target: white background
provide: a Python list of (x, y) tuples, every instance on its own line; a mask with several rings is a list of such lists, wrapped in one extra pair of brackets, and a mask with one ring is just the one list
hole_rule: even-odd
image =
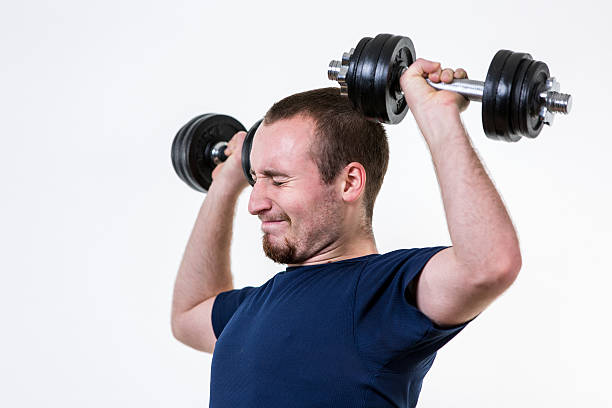
[[(411, 36), (418, 56), (441, 61), (444, 66), (465, 67), (471, 78), (484, 80), (491, 57), (501, 48), (527, 52), (548, 64), (564, 90), (574, 95), (574, 110), (534, 139), (511, 144), (487, 139), (482, 130), (479, 103), (473, 103), (463, 117), (474, 144), (504, 200), (520, 235), (523, 269), (512, 287), (440, 352), (422, 390), (419, 407), (612, 406), (612, 398), (603, 390), (610, 384), (610, 273), (609, 250), (611, 222), (609, 101), (612, 33), (607, 2), (515, 1), (357, 2), (293, 2), (123, 1), (3, 2), (0, 12), (1, 109), (0, 292), (0, 405), (7, 407), (179, 407), (208, 407), (211, 355), (194, 351), (174, 340), (170, 328), (170, 306), (175, 274), (203, 196), (189, 188), (173, 173), (169, 150), (176, 131), (190, 118), (205, 111), (231, 114), (250, 127), (275, 101), (298, 91), (333, 85), (326, 77), (327, 64), (355, 45), (360, 38), (384, 32)], [(451, 244), (429, 151), (410, 114), (401, 124), (387, 127), (391, 151), (389, 170), (375, 209), (374, 225), (379, 251)], [(265, 259), (261, 250), (259, 224), (247, 211), (248, 189), (239, 200), (232, 251), (235, 287), (259, 286), (284, 268)]]

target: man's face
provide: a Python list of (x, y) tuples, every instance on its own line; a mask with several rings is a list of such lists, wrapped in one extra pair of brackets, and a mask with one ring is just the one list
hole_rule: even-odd
[(308, 153), (315, 129), (313, 120), (302, 116), (278, 121), (270, 125), (261, 125), (254, 138), (250, 158), (253, 177), (256, 182), (251, 193), (249, 203), (249, 212), (262, 220), (263, 247), (267, 256), (276, 262), (286, 264), (298, 264), (303, 263), (314, 256), (333, 248), (340, 236), (342, 217), (342, 203), (340, 195), (336, 190), (335, 184), (325, 185), (321, 179), (317, 166)]

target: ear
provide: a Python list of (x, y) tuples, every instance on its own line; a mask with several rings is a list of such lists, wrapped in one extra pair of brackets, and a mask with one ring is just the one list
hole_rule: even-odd
[(366, 180), (366, 171), (362, 164), (355, 162), (351, 162), (343, 169), (341, 178), (342, 186), (342, 197), (344, 201), (348, 203), (357, 201), (361, 197), (365, 190)]

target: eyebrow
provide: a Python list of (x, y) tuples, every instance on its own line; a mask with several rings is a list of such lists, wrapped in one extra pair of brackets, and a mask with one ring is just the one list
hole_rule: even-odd
[[(290, 176), (280, 171), (272, 169), (267, 169), (263, 171), (260, 173), (264, 176), (269, 177), (290, 177)], [(251, 168), (250, 172), (251, 176), (255, 177), (256, 175), (255, 170), (254, 172)]]

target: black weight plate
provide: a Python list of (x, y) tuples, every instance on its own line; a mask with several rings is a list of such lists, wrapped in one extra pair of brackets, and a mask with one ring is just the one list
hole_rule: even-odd
[(381, 54), (384, 44), (391, 36), (390, 34), (379, 34), (372, 40), (366, 44), (363, 50), (358, 64), (356, 81), (358, 84), (360, 92), (360, 100), (361, 112), (369, 119), (374, 119), (378, 116), (377, 112), (376, 103), (374, 96), (375, 91), (374, 87), (376, 68), (380, 54)]
[(511, 111), (509, 132), (521, 138), (523, 134), (520, 128), (520, 98), (523, 81), (527, 70), (533, 60), (530, 54), (525, 54), (525, 58), (521, 62), (518, 68), (513, 82), (513, 86), (511, 98)]
[(256, 132), (263, 120), (264, 119), (260, 119), (248, 131), (243, 143), (241, 156), (242, 158), (242, 166), (243, 172), (251, 186), (254, 186), (255, 182), (252, 177), (250, 171), (251, 171), (250, 160), (250, 155), (252, 147), (253, 140)]
[(179, 163), (183, 165), (183, 169), (187, 184), (198, 191), (205, 192), (208, 190), (212, 181), (212, 172), (216, 166), (209, 154), (213, 145), (221, 141), (228, 142), (238, 131), (247, 131), (240, 122), (230, 116), (214, 114), (208, 114), (198, 118), (185, 128), (179, 151)]
[(199, 115), (193, 118), (180, 128), (175, 137), (172, 144), (171, 153), (172, 164), (175, 171), (181, 180), (188, 184), (189, 184), (185, 174), (187, 165), (186, 161), (181, 159), (181, 157), (187, 157), (180, 152), (183, 146), (183, 142), (186, 129), (196, 120), (206, 115)]
[(397, 124), (404, 118), (408, 110), (404, 96), (401, 92), (401, 88), (399, 84), (399, 76), (401, 68), (409, 66), (415, 59), (415, 55), (414, 46), (408, 37), (396, 36), (392, 36), (385, 43), (381, 51), (377, 64), (375, 74), (373, 92), (373, 101), (377, 115), (374, 117), (377, 121), (389, 124)]
[(181, 156), (180, 151), (182, 140), (184, 136), (185, 130), (190, 124), (203, 115), (199, 115), (193, 118), (180, 128), (176, 135), (172, 144), (171, 155), (172, 163), (176, 173), (184, 182), (187, 182), (183, 170), (179, 157)]
[(355, 48), (351, 57), (349, 61), (349, 66), (347, 70), (347, 75), (346, 79), (348, 96), (353, 105), (356, 110), (361, 111), (360, 100), (360, 91), (358, 82), (356, 80), (357, 69), (361, 53), (364, 47), (372, 38), (370, 37), (363, 37), (359, 42)]
[(490, 64), (484, 84), (482, 104), (482, 120), (484, 132), (489, 138), (497, 140), (498, 138), (495, 129), (495, 98), (499, 80), (506, 60), (513, 52), (506, 50), (499, 50), (495, 55)]
[(388, 120), (387, 113), (387, 102), (386, 102), (389, 77), (392, 67), (391, 65), (393, 56), (392, 54), (395, 47), (395, 36), (390, 35), (381, 48), (377, 59), (373, 75), (373, 80), (370, 91), (367, 96), (370, 103), (372, 113), (369, 117), (378, 122), (384, 123)]
[(526, 69), (521, 86), (521, 90), (519, 96), (519, 106), (518, 110), (519, 120), (519, 130), (523, 136), (527, 136), (528, 132), (527, 129), (528, 125), (527, 124), (529, 112), (529, 107), (527, 102), (526, 104), (526, 99), (528, 83), (529, 82), (527, 78), (529, 72), (533, 64), (537, 62), (532, 60), (529, 65)]
[[(184, 134), (184, 130), (187, 125), (188, 124), (184, 124), (179, 130), (175, 136), (172, 143), (171, 150), (171, 162), (176, 174), (181, 178), (181, 180), (185, 181), (181, 171), (178, 156), (179, 158), (179, 151), (180, 141)], [(189, 123), (196, 118), (194, 118), (187, 123)]]
[(498, 84), (495, 97), (495, 129), (498, 140), (503, 140), (509, 142), (514, 142), (520, 140), (520, 135), (518, 138), (510, 132), (510, 120), (512, 107), (511, 104), (511, 99), (514, 81), (519, 66), (526, 54), (522, 53), (513, 53), (506, 59)]
[(548, 68), (546, 64), (540, 61), (533, 61), (527, 71), (522, 85), (520, 103), (521, 115), (523, 119), (524, 136), (534, 138), (538, 136), (543, 127), (544, 123), (539, 114), (539, 94), (545, 89), (546, 81), (550, 76)]
[(215, 116), (215, 114), (210, 113), (208, 114), (201, 115), (191, 122), (183, 131), (183, 136), (181, 137), (179, 149), (179, 162), (181, 165), (181, 169), (185, 179), (186, 184), (198, 191), (206, 192), (208, 188), (199, 184), (197, 180), (193, 176), (190, 170), (192, 166), (189, 149), (190, 143), (193, 137), (193, 129), (194, 125), (201, 121), (205, 121)]

